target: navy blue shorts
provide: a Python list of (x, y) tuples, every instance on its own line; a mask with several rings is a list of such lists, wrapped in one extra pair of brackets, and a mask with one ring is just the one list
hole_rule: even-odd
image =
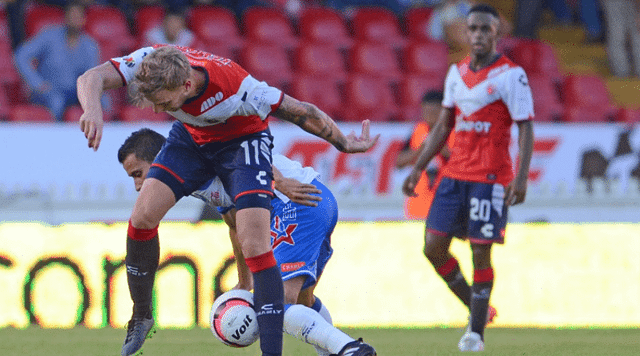
[(260, 132), (224, 142), (214, 142), (202, 145), (197, 145), (181, 122), (175, 122), (170, 130), (169, 137), (156, 157), (146, 177), (156, 178), (169, 186), (172, 190), (177, 200), (189, 195), (215, 176), (220, 178), (225, 189), (235, 203), (237, 210), (250, 207), (261, 207), (270, 209), (273, 193), (272, 184), (273, 180), (271, 151), (273, 147), (273, 138), (268, 129)]
[(504, 235), (507, 219), (508, 208), (505, 202), (505, 190), (503, 185), (495, 184), (462, 181), (444, 177), (438, 186), (426, 222), (427, 231), (444, 236), (455, 236), (461, 238), (468, 238), (471, 242), (483, 244), (504, 242)]

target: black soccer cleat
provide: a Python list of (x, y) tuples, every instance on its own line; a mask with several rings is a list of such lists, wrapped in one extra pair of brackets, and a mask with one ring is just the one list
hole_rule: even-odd
[(121, 356), (137, 356), (142, 354), (142, 347), (146, 339), (151, 338), (152, 334), (156, 332), (155, 323), (153, 317), (140, 316), (133, 316), (131, 320), (128, 322), (127, 333), (121, 352)]
[(337, 355), (330, 355), (333, 356), (377, 356), (375, 349), (371, 346), (363, 342), (363, 338), (358, 338), (360, 339), (347, 343)]

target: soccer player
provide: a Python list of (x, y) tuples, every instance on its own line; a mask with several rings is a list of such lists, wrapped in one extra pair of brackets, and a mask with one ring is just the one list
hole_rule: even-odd
[(301, 102), (266, 84), (255, 79), (233, 61), (191, 48), (158, 45), (139, 49), (125, 57), (115, 58), (91, 69), (78, 78), (77, 87), (79, 100), (84, 111), (79, 120), (80, 127), (88, 141), (88, 147), (99, 149), (103, 128), (102, 108), (99, 100), (103, 91), (128, 85), (135, 103), (142, 105), (151, 105), (156, 112), (167, 112), (178, 120), (173, 126), (165, 144), (156, 158), (141, 188), (129, 221), (126, 259), (128, 283), (134, 305), (121, 355), (126, 356), (137, 354), (154, 324), (151, 310), (152, 290), (159, 258), (158, 225), (166, 213), (179, 199), (192, 193), (214, 176), (218, 176), (238, 210), (236, 217), (237, 232), (247, 264), (253, 274), (255, 304), (260, 332), (260, 345), (263, 356), (280, 356), (282, 352), (283, 308), (283, 287), (270, 242), (270, 207), (272, 192), (271, 152), (273, 141), (266, 118), (270, 115), (296, 124), (306, 131), (326, 140), (342, 152), (365, 152), (375, 144), (377, 137), (369, 138), (369, 122), (365, 119), (361, 136), (343, 134), (332, 119), (312, 104)]
[[(424, 254), (452, 291), (470, 310), (469, 327), (457, 346), (462, 351), (480, 351), (484, 349), (484, 331), (494, 277), (491, 261), (491, 248), (493, 243), (503, 243), (508, 207), (524, 202), (527, 186), (527, 180), (533, 145), (532, 119), (534, 115), (532, 96), (524, 70), (496, 51), (496, 43), (498, 36), (499, 16), (495, 9), (486, 5), (475, 5), (468, 14), (466, 32), (472, 53), (460, 62), (451, 66), (447, 75), (440, 116), (436, 125), (429, 134), (425, 145), (410, 174), (404, 181), (403, 192), (408, 196), (414, 196), (416, 184), (429, 161), (441, 150), (450, 132), (454, 129), (456, 137), (451, 148), (451, 157), (442, 170), (443, 177), (437, 189), (426, 223)], [(470, 288), (460, 270), (457, 259), (449, 252), (452, 236), (467, 238), (471, 244), (474, 270), (473, 284)], [(509, 153), (510, 127), (514, 121), (518, 127), (519, 158), (515, 178)]]
[[(283, 279), (285, 300), (284, 330), (291, 335), (314, 346), (320, 356), (342, 355), (348, 350), (352, 350), (350, 355), (357, 356), (376, 355), (375, 350), (361, 340), (355, 340), (333, 326), (330, 312), (314, 294), (315, 287), (333, 251), (330, 245), (330, 238), (338, 219), (338, 209), (336, 201), (330, 190), (317, 179), (319, 175), (312, 167), (305, 167), (281, 155), (273, 155), (275, 198), (271, 201), (272, 209), (271, 237), (274, 254)], [(139, 191), (156, 155), (166, 140), (163, 135), (145, 127), (132, 133), (118, 150), (118, 159), (129, 176), (134, 179), (135, 189)], [(239, 284), (235, 287), (251, 291), (253, 287), (251, 272), (245, 262), (237, 236), (235, 222), (236, 209), (217, 176), (192, 194), (219, 211), (228, 225), (232, 244), (238, 267)]]

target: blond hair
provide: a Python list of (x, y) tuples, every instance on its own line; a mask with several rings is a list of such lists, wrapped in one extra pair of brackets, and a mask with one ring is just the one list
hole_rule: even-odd
[(140, 106), (152, 96), (162, 90), (175, 90), (186, 82), (190, 74), (191, 67), (185, 54), (176, 48), (171, 46), (165, 46), (157, 49), (145, 57), (137, 71), (134, 78), (131, 82), (129, 92), (134, 103)]

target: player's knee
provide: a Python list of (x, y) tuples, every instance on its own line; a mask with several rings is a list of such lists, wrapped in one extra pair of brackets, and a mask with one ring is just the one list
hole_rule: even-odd
[(135, 209), (131, 216), (130, 220), (132, 225), (136, 228), (141, 229), (150, 229), (154, 228), (159, 225), (160, 219), (157, 218), (150, 209)]

